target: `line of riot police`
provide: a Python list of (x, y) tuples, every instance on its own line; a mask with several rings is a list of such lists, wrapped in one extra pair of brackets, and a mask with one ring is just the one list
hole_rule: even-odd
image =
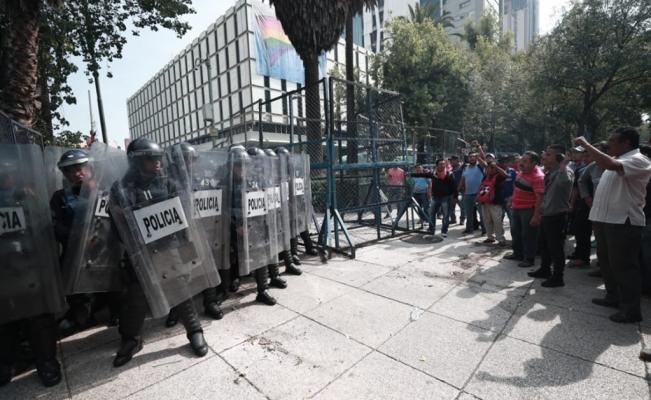
[(296, 237), (302, 237), (307, 255), (317, 255), (308, 233), (311, 210), (309, 159), (305, 154), (292, 154), (283, 148), (263, 150), (236, 145), (227, 150), (199, 151), (185, 143), (173, 146), (164, 151), (152, 140), (141, 138), (130, 142), (126, 153), (97, 143), (87, 150), (46, 147), (44, 151), (35, 145), (0, 144), (0, 346), (0, 386), (9, 383), (14, 375), (19, 347), (23, 341), (29, 344), (40, 380), (46, 386), (56, 385), (61, 379), (60, 365), (56, 358), (57, 339), (98, 324), (96, 316), (108, 310), (108, 325), (117, 325), (121, 341), (112, 365), (119, 367), (129, 362), (143, 347), (143, 329), (146, 316), (167, 317), (165, 324), (172, 327), (181, 321), (194, 354), (200, 357), (208, 353), (208, 348), (193, 297), (201, 296), (205, 314), (215, 320), (224, 317), (220, 304), (239, 287), (240, 277), (253, 275), (257, 288), (256, 301), (269, 305), (277, 303), (267, 289), (288, 287), (280, 276), (279, 263), (283, 263), (287, 274), (300, 275)]

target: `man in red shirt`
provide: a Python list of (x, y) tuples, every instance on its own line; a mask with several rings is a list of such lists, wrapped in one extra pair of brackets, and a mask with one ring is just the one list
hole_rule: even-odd
[(515, 182), (511, 206), (513, 218), (511, 234), (513, 252), (506, 255), (504, 259), (516, 260), (520, 261), (519, 266), (526, 268), (533, 266), (537, 248), (538, 228), (541, 218), (540, 207), (544, 191), (544, 174), (539, 166), (540, 158), (538, 154), (532, 151), (526, 151), (520, 159), (519, 170)]

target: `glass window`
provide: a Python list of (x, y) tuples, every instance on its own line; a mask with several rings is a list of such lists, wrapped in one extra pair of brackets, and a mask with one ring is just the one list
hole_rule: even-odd
[(210, 78), (214, 78), (218, 74), (218, 70), (217, 55), (212, 55), (209, 60), (210, 70)]
[(246, 21), (246, 7), (244, 6), (237, 11), (237, 34), (241, 34), (246, 30), (248, 25)]
[(211, 55), (215, 53), (216, 49), (216, 42), (215, 31), (210, 31), (207, 37), (208, 43), (208, 54)]
[(193, 90), (195, 86), (194, 75), (195, 74), (191, 73), (187, 75), (188, 84), (187, 85), (187, 90), (188, 92)]
[(200, 40), (199, 46), (200, 50), (200, 55), (202, 59), (207, 57), (208, 55), (207, 41), (207, 37), (202, 37)]
[(234, 69), (228, 72), (230, 83), (230, 91), (233, 92), (239, 89), (237, 77), (237, 71), (238, 70)]
[(235, 38), (235, 19), (233, 15), (232, 15), (227, 18), (226, 23), (226, 37), (229, 42)]
[(236, 55), (236, 43), (231, 43), (228, 47), (228, 57), (227, 59), (229, 67), (234, 66), (236, 63), (237, 58)]
[(183, 77), (186, 73), (186, 55), (183, 55), (179, 61), (180, 61), (180, 77)]
[(239, 70), (240, 68), (241, 86), (241, 87), (245, 87), (249, 85), (251, 83), (250, 80), (250, 71), (246, 64), (247, 63), (240, 65)]
[(225, 49), (221, 49), (218, 54), (219, 56), (219, 73), (222, 74), (227, 70), (226, 50)]
[(249, 36), (247, 35), (242, 35), (244, 36), (240, 36), (238, 40), (239, 44), (239, 60), (241, 61), (252, 56), (249, 53), (248, 44), (248, 40)]
[(222, 24), (217, 27), (215, 31), (216, 33), (216, 38), (217, 48), (219, 49), (223, 48), (225, 44), (225, 42), (224, 31), (225, 33), (223, 21)]

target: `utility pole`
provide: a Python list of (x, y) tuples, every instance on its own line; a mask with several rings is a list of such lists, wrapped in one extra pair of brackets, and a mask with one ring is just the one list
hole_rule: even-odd
[(96, 134), (96, 122), (95, 124), (92, 108), (91, 92), (88, 89), (88, 102), (89, 106), (90, 122), (90, 129), (91, 145), (94, 140), (95, 140)]

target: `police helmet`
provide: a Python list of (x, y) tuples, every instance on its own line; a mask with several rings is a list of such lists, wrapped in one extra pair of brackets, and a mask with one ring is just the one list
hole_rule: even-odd
[(199, 158), (199, 154), (195, 148), (195, 147), (190, 144), (186, 142), (184, 142), (180, 144), (180, 148), (185, 160), (195, 160)]
[(255, 146), (254, 146), (247, 148), (247, 153), (251, 156), (264, 156), (265, 154), (265, 152), (261, 149)]
[(269, 149), (265, 149), (264, 152), (267, 156), (273, 157), (277, 157), (277, 154), (273, 150), (268, 148)]
[(91, 160), (88, 154), (85, 150), (79, 149), (73, 149), (67, 151), (63, 153), (58, 162), (57, 167), (62, 171), (69, 167), (88, 163)]
[(276, 148), (275, 151), (276, 154), (281, 155), (279, 154), (289, 155), (290, 153), (288, 149), (282, 146), (280, 146)]

